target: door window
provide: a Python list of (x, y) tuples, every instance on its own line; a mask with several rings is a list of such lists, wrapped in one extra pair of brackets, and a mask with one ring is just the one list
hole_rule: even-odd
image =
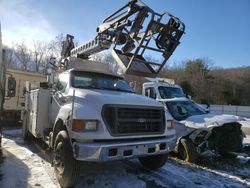
[(69, 77), (67, 73), (64, 73), (60, 75), (57, 83), (56, 88), (57, 90), (62, 92), (63, 93), (64, 93), (66, 88), (69, 81)]
[(156, 99), (156, 92), (154, 88), (153, 87), (149, 87), (148, 89), (147, 87), (145, 91), (146, 95), (147, 96), (151, 98)]

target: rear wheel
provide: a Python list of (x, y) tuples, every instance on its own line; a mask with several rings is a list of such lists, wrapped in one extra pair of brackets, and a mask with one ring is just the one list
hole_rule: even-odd
[(190, 139), (182, 138), (180, 141), (178, 148), (178, 153), (181, 159), (188, 162), (196, 162), (199, 156), (196, 149), (194, 145)]
[(64, 131), (60, 131), (56, 137), (55, 141), (54, 150), (54, 161), (53, 161), (56, 177), (59, 183), (62, 187), (70, 187), (76, 184), (80, 177), (80, 163), (76, 160), (75, 159), (74, 160), (72, 147), (68, 136), (66, 131), (62, 130)]
[(143, 157), (139, 157), (139, 160), (142, 165), (147, 169), (151, 170), (155, 170), (162, 167), (166, 162), (168, 158), (168, 155), (166, 154), (160, 154), (162, 155), (151, 156)]

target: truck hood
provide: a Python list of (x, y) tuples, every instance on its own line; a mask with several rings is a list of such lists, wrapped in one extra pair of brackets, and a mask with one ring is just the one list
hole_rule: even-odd
[(198, 129), (211, 129), (215, 127), (219, 127), (227, 123), (239, 122), (242, 119), (238, 116), (222, 114), (223, 115), (217, 115), (210, 113), (209, 114), (197, 115), (192, 116), (186, 119), (187, 120), (179, 121), (184, 124), (185, 124), (186, 127)]
[(99, 106), (103, 106), (105, 104), (113, 104), (130, 105), (147, 106), (160, 107), (164, 107), (161, 103), (147, 97), (133, 93), (122, 92), (118, 91), (105, 90), (91, 89), (92, 90), (86, 89), (75, 89), (75, 97), (79, 99), (78, 103), (79, 102), (83, 100), (85, 104), (89, 102), (90, 103), (95, 104)]

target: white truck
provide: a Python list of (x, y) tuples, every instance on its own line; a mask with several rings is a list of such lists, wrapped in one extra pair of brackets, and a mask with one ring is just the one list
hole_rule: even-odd
[(222, 156), (236, 156), (229, 153), (234, 152), (244, 152), (243, 143), (243, 137), (245, 136), (241, 128), (243, 119), (237, 116), (224, 114), (222, 115), (216, 115), (208, 112), (205, 108), (186, 97), (180, 86), (170, 82), (158, 81), (143, 83), (143, 95), (147, 96), (161, 102), (165, 105), (165, 111), (170, 114), (175, 121), (174, 126), (177, 139), (174, 151), (177, 152), (182, 159), (189, 162), (196, 162), (201, 155), (205, 155), (212, 152), (216, 154), (220, 154)]
[[(112, 72), (106, 64), (95, 62), (88, 60), (89, 56), (108, 48), (114, 43), (112, 53), (124, 73), (143, 76), (156, 76), (179, 43), (179, 39), (184, 32), (184, 24), (177, 18), (169, 14), (158, 14), (141, 2), (133, 0), (110, 16), (98, 27), (96, 39), (85, 44), (74, 48), (73, 36), (67, 34), (67, 39), (63, 43), (62, 58), (58, 65), (52, 63), (55, 68), (52, 78), (52, 87), (42, 82), (40, 88), (32, 90), (27, 87), (25, 107), (23, 118), (23, 135), (25, 140), (34, 137), (44, 140), (54, 152), (53, 164), (58, 181), (62, 187), (69, 187), (76, 183), (80, 175), (80, 161), (86, 161), (99, 162), (128, 159), (137, 156), (142, 165), (149, 169), (157, 169), (165, 164), (168, 152), (174, 147), (175, 139), (175, 132), (172, 121), (165, 112), (162, 104), (152, 99), (134, 93), (122, 76)], [(146, 50), (161, 52), (164, 58), (162, 64), (147, 62), (143, 56)], [(161, 19), (166, 15), (170, 16), (168, 23), (162, 23)]]

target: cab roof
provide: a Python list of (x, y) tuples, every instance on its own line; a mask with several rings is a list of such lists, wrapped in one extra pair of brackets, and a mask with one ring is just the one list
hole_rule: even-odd
[(110, 68), (108, 64), (94, 61), (77, 58), (69, 58), (68, 62), (67, 63), (67, 70), (68, 72), (75, 71), (81, 71), (95, 73), (99, 73), (108, 75), (121, 78), (125, 78), (123, 76), (113, 72)]
[(178, 85), (174, 84), (165, 82), (154, 81), (152, 82), (147, 82), (143, 83), (144, 88), (146, 86), (164, 86), (178, 88), (182, 88)]

